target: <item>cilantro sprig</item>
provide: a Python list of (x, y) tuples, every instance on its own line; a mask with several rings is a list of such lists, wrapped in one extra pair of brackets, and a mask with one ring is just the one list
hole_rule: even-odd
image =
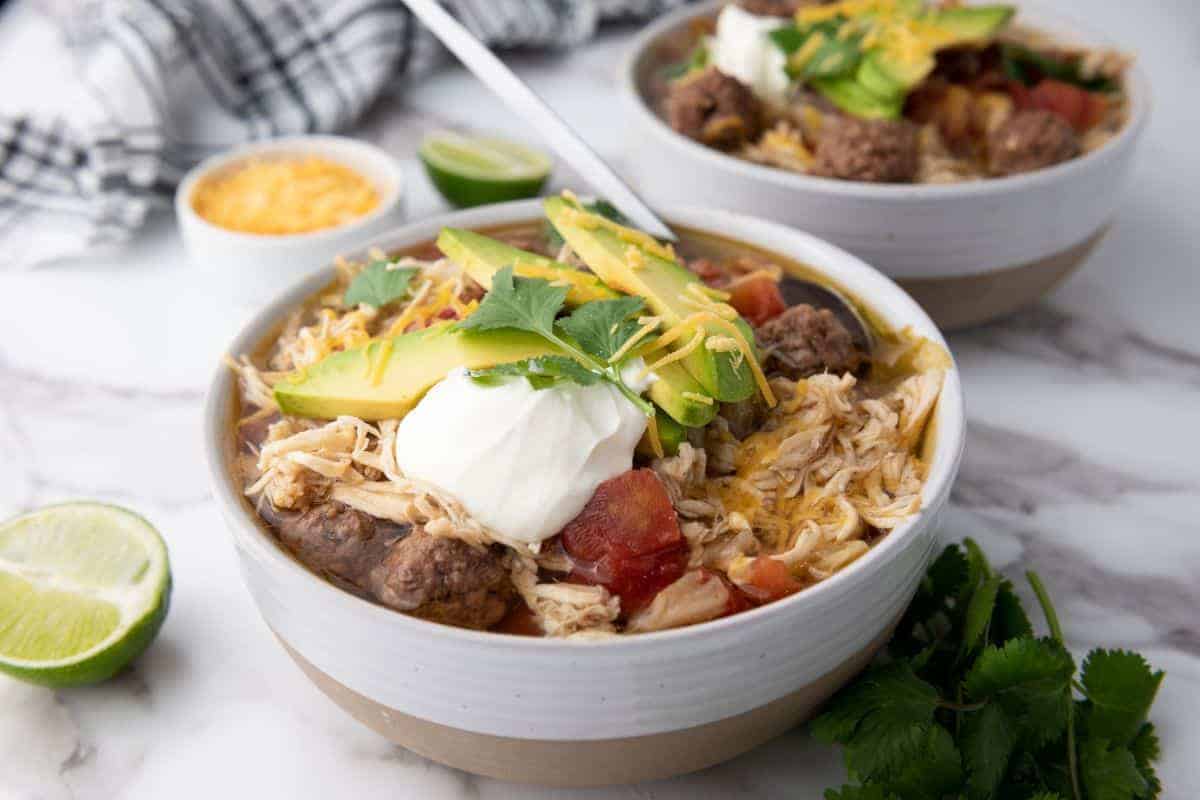
[(603, 380), (609, 382), (648, 416), (654, 413), (653, 406), (625, 383), (618, 364), (609, 361), (639, 327), (629, 317), (644, 307), (641, 298), (627, 297), (585, 303), (561, 321), (556, 319), (564, 304), (568, 289), (539, 278), (514, 277), (512, 267), (504, 267), (493, 276), (491, 288), (476, 310), (457, 325), (459, 329), (473, 331), (509, 329), (537, 334), (574, 361), (578, 368), (566, 364), (561, 356), (542, 357), (471, 372), (472, 376), (487, 383), (505, 376), (520, 375), (530, 379), (536, 389), (566, 380), (583, 384)]
[(858, 782), (825, 792), (826, 800), (1142, 800), (1157, 798), (1162, 789), (1154, 770), (1159, 745), (1148, 714), (1163, 677), (1139, 655), (1124, 650), (1092, 650), (1077, 677), (1075, 661), (1066, 648), (1056, 611), (1038, 574), (1026, 573), (1052, 635), (1038, 639), (1012, 584), (993, 571), (977, 544), (968, 539), (963, 546), (949, 546), (927, 572), (883, 659), (835, 696), (823, 714), (812, 722), (812, 733), (821, 741), (843, 745), (846, 768)]
[(364, 304), (379, 308), (404, 297), (408, 292), (412, 279), (419, 270), (411, 267), (399, 268), (390, 262), (383, 260), (374, 260), (354, 278), (344, 294), (343, 301), (348, 307)]

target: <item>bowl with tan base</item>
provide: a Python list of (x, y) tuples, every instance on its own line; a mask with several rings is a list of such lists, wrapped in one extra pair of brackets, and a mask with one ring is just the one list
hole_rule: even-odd
[[(1135, 66), (1126, 73), (1129, 118), (1111, 140), (1079, 158), (1030, 173), (947, 184), (879, 184), (822, 178), (755, 163), (705, 146), (674, 131), (660, 113), (665, 71), (687, 53), (696, 40), (699, 20), (713, 17), (725, 0), (713, 0), (684, 8), (649, 25), (631, 44), (622, 69), (622, 94), (631, 117), (631, 162), (643, 193), (654, 202), (684, 196), (694, 202), (760, 216), (804, 229), (851, 251), (893, 278), (919, 301), (941, 328), (956, 329), (999, 318), (1035, 301), (1058, 285), (1083, 263), (1103, 237), (1118, 209), (1133, 158), (1149, 115), (1150, 97), (1144, 74)], [(1064, 42), (1111, 48), (1114, 43), (1077, 22), (1019, 3), (1019, 20)]]
[[(320, 689), (356, 719), (392, 741), (433, 760), (474, 773), (523, 782), (567, 786), (626, 783), (687, 773), (730, 759), (797, 725), (872, 658), (907, 606), (937, 545), (936, 523), (958, 471), (964, 437), (963, 399), (956, 370), (949, 368), (924, 455), (929, 468), (920, 511), (838, 574), (786, 599), (724, 619), (675, 630), (598, 639), (547, 639), (465, 630), (416, 619), (369, 602), (322, 579), (291, 557), (260, 522), (234, 473), (236, 386), (227, 368), (217, 371), (206, 402), (206, 446), (214, 495), (231, 532), (246, 583), (263, 617), (295, 662)], [(881, 323), (946, 345), (930, 318), (894, 283), (853, 256), (817, 238), (781, 225), (720, 211), (667, 207), (662, 214), (668, 222), (792, 257), (865, 305)], [(540, 203), (526, 200), (458, 213), (403, 227), (374, 245), (396, 251), (432, 239), (443, 226), (474, 228), (507, 225), (538, 219)], [(250, 352), (283, 324), (288, 312), (332, 280), (330, 268), (289, 289), (252, 319), (229, 348), (230, 353)]]

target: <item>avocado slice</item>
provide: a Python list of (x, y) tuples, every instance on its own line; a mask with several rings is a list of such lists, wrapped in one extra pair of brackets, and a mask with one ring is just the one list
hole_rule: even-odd
[(607, 287), (595, 276), (546, 257), (525, 251), (484, 235), (460, 228), (443, 228), (438, 237), (436, 244), (446, 257), (460, 265), (483, 287), (490, 289), (492, 276), (505, 266), (513, 266), (514, 274), (524, 277), (541, 278), (554, 282), (563, 282), (569, 285), (566, 304), (576, 306), (595, 300), (615, 299), (619, 294)]
[(916, 15), (921, 46), (915, 51), (904, 52), (886, 48), (877, 48), (866, 53), (856, 73), (857, 82), (874, 94), (884, 98), (898, 96), (902, 99), (930, 75), (934, 68), (936, 51), (949, 47), (986, 43), (1013, 17), (1016, 8), (1006, 5), (990, 5), (932, 9)]
[[(662, 317), (668, 327), (695, 312), (685, 301), (685, 292), (690, 284), (700, 284), (700, 279), (675, 261), (663, 257), (653, 249), (638, 242), (646, 235), (579, 208), (559, 196), (545, 200), (546, 215), (565, 240), (596, 275), (609, 286), (643, 298), (651, 312)], [(737, 353), (712, 351), (702, 345), (680, 362), (708, 395), (722, 401), (735, 402), (749, 397), (756, 389), (753, 372)], [(738, 327), (749, 343), (754, 341), (749, 325), (739, 318)], [(705, 329), (709, 335), (728, 336), (727, 332), (715, 324), (706, 324)], [(628, 262), (627, 253), (632, 247), (641, 263), (635, 267)]]
[(937, 48), (988, 42), (1003, 27), (1012, 19), (1016, 12), (1015, 5), (966, 5), (953, 7), (932, 9), (921, 16), (922, 21), (934, 27), (940, 35)]
[(936, 61), (931, 52), (908, 60), (892, 59), (884, 50), (874, 50), (863, 57), (855, 76), (858, 84), (876, 97), (895, 101), (898, 113), (906, 95), (923, 81), (934, 69)]
[(811, 81), (814, 87), (841, 109), (855, 116), (867, 118), (895, 118), (900, 115), (906, 96), (931, 74), (936, 64), (935, 53), (949, 47), (987, 43), (1013, 17), (1016, 8), (1008, 5), (965, 6), (924, 10), (921, 3), (905, 2), (894, 6), (892, 14), (879, 17), (875, 23), (881, 30), (893, 26), (910, 26), (917, 38), (914, 43), (911, 37), (884, 37), (883, 41), (892, 44), (869, 49), (863, 56), (853, 75)]
[(402, 417), (419, 401), (426, 391), (457, 367), (478, 368), (554, 353), (554, 349), (539, 335), (519, 331), (497, 330), (482, 332), (458, 331), (446, 323), (434, 327), (372, 342), (362, 347), (333, 353), (289, 381), (275, 385), (274, 396), (282, 412), (289, 415), (328, 419), (348, 414), (368, 421)]
[(856, 117), (875, 119), (894, 119), (899, 117), (902, 111), (905, 98), (904, 91), (885, 91), (889, 88), (887, 84), (878, 85), (885, 92), (877, 92), (860, 81), (857, 76), (844, 76), (836, 78), (819, 79), (813, 82), (813, 86), (840, 109)]
[(664, 365), (654, 372), (657, 378), (651, 385), (648, 391), (649, 398), (677, 423), (687, 427), (703, 427), (714, 419), (718, 410), (716, 402), (706, 402), (696, 399), (696, 396), (707, 396), (705, 390), (691, 375), (681, 363), (675, 362)]
[[(686, 439), (686, 429), (667, 414), (661, 409), (656, 409), (655, 421), (664, 456), (672, 456), (678, 453), (679, 445)], [(650, 441), (650, 434), (648, 429), (636, 447), (638, 453), (649, 458), (655, 457), (654, 449)]]

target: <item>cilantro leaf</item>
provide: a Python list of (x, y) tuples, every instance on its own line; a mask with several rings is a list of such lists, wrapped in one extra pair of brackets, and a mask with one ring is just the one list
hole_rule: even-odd
[(966, 715), (962, 730), (961, 745), (968, 774), (967, 781), (967, 796), (973, 800), (985, 800), (993, 795), (1005, 774), (1009, 761), (1017, 743), (1017, 738), (1004, 713), (997, 704), (989, 704), (977, 712)]
[(525, 377), (534, 388), (540, 390), (565, 382), (586, 386), (594, 385), (601, 380), (602, 376), (569, 357), (560, 355), (547, 355), (496, 365), (491, 367), (469, 370), (468, 375), (477, 382), (487, 385), (494, 385), (510, 377)]
[(896, 766), (919, 751), (932, 725), (938, 700), (936, 689), (916, 676), (908, 664), (898, 662), (870, 669), (855, 683), (835, 696), (824, 713), (812, 722), (812, 733), (820, 741), (845, 744), (847, 766), (855, 773), (867, 779)]
[(1077, 61), (1065, 60), (1042, 54), (1016, 44), (1004, 44), (1001, 48), (1002, 69), (1007, 77), (1029, 86), (1033, 85), (1043, 78), (1051, 78), (1074, 85), (1089, 91), (1104, 92), (1116, 91), (1120, 86), (1111, 78), (1100, 76), (1084, 78)]
[(863, 55), (861, 34), (843, 35), (850, 32), (842, 30), (845, 20), (841, 18), (814, 23), (800, 27), (792, 25), (777, 28), (768, 34), (769, 39), (788, 57), (809, 45), (810, 40), (816, 37), (817, 43), (802, 65), (793, 65), (790, 58), (786, 69), (791, 77), (806, 80), (818, 78), (830, 78), (849, 74), (857, 67)]
[(1149, 797), (1151, 787), (1139, 769), (1132, 753), (1128, 748), (1119, 745), (1113, 746), (1104, 738), (1090, 737), (1084, 741), (1080, 748), (1080, 775), (1088, 800), (1132, 800)]
[(982, 584), (972, 595), (966, 609), (960, 653), (964, 656), (972, 651), (979, 645), (984, 642), (996, 603), (997, 595), (1003, 579), (998, 576), (992, 576), (985, 579)]
[(1162, 671), (1152, 671), (1142, 655), (1122, 650), (1098, 650), (1091, 651), (1084, 662), (1081, 673), (1081, 681), (1088, 700), (1087, 723), (1089, 736), (1099, 737), (1123, 744), (1132, 741), (1142, 727), (1163, 678)]
[[(568, 289), (539, 278), (516, 278), (510, 265), (500, 270), (493, 276), (491, 288), (473, 313), (457, 324), (456, 329), (482, 331), (509, 329), (536, 333), (577, 362), (581, 370), (591, 372), (612, 384), (632, 403), (648, 416), (654, 415), (654, 407), (625, 383), (616, 367), (581, 349), (579, 345), (563, 339), (556, 330), (555, 320), (564, 303)], [(555, 379), (588, 380), (577, 370), (569, 374), (571, 367), (557, 366)], [(531, 380), (544, 386), (550, 376), (533, 373)]]
[(418, 268), (392, 268), (392, 263), (377, 259), (371, 263), (352, 280), (343, 297), (344, 305), (351, 306), (365, 304), (379, 308), (403, 297), (407, 294), (412, 279), (418, 272)]
[(957, 596), (968, 579), (968, 563), (960, 548), (950, 544), (930, 567), (927, 575), (928, 591), (936, 597), (947, 598)]
[(555, 317), (562, 307), (568, 290), (541, 279), (514, 277), (513, 268), (509, 266), (502, 269), (493, 276), (491, 288), (473, 313), (457, 324), (458, 329), (483, 331), (501, 329), (514, 329), (540, 334), (547, 337), (554, 337), (553, 329)]
[(1033, 629), (1029, 619), (1010, 581), (1004, 580), (999, 587), (988, 636), (990, 643), (997, 645), (1002, 645), (1012, 639), (1033, 637)]
[(889, 645), (889, 653), (903, 657), (913, 657), (913, 667), (925, 677), (924, 667), (938, 654), (940, 639), (949, 634), (952, 624), (948, 602), (958, 594), (967, 577), (967, 563), (959, 546), (949, 545), (934, 561), (923, 578)]
[(560, 329), (575, 340), (582, 350), (602, 361), (608, 361), (640, 327), (637, 322), (629, 317), (644, 307), (644, 301), (639, 297), (621, 297), (616, 299), (592, 301), (580, 306), (569, 316), (558, 323)]
[(1060, 643), (1050, 639), (1015, 639), (1002, 647), (988, 646), (982, 650), (966, 676), (964, 686), (969, 697), (976, 701), (991, 700), (999, 705), (1021, 739), (1034, 746), (1048, 743), (1058, 737), (1066, 728), (1069, 702), (1068, 690), (1074, 671), (1074, 661)]
[(1159, 741), (1152, 723), (1144, 723), (1130, 745), (1130, 750), (1137, 766), (1149, 786), (1149, 790), (1146, 796), (1151, 800), (1158, 797), (1161, 792), (1162, 787), (1152, 762), (1157, 761), (1160, 755)]
[(907, 758), (878, 777), (877, 782), (903, 800), (942, 800), (947, 794), (956, 794), (962, 783), (964, 776), (961, 756), (949, 731), (940, 725), (935, 724), (928, 729), (916, 752), (920, 757)]
[(978, 544), (973, 539), (967, 538), (963, 543), (966, 554), (968, 569), (967, 581), (960, 589), (959, 600), (965, 606), (969, 599), (979, 586), (981, 582), (991, 576), (992, 572), (990, 565)]

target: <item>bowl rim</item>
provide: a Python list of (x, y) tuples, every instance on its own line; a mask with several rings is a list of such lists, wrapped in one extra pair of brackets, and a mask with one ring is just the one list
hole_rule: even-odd
[[(330, 134), (298, 134), (239, 144), (208, 157), (191, 168), (179, 183), (174, 196), (174, 205), (180, 224), (187, 224), (207, 236), (224, 238), (231, 244), (266, 249), (306, 245), (316, 245), (355, 235), (395, 210), (405, 195), (406, 182), (403, 170), (398, 160), (381, 147), (360, 139)], [(279, 156), (296, 155), (304, 152), (303, 148), (345, 165), (340, 152), (355, 151), (371, 164), (370, 170), (349, 167), (383, 189), (378, 205), (367, 213), (339, 225), (301, 233), (279, 234), (262, 234), (228, 229), (206, 220), (194, 210), (191, 199), (195, 186), (209, 175), (257, 155)]]
[[(965, 407), (958, 367), (942, 334), (921, 307), (891, 279), (848, 252), (813, 235), (782, 224), (732, 212), (689, 206), (668, 206), (660, 210), (666, 220), (714, 233), (718, 226), (746, 230), (746, 242), (761, 241), (771, 234), (789, 239), (811, 251), (808, 263), (819, 272), (832, 260), (855, 280), (872, 285), (864, 301), (889, 321), (901, 321), (944, 348), (951, 358), (935, 412), (938, 420), (937, 441), (922, 495), (921, 509), (852, 564), (827, 579), (796, 594), (738, 614), (685, 627), (628, 636), (582, 639), (521, 636), (460, 628), (419, 619), (381, 606), (337, 587), (311, 572), (281, 547), (256, 521), (226, 464), (228, 421), (222, 413), (235, 383), (228, 365), (220, 362), (209, 384), (204, 407), (204, 448), (211, 489), (237, 547), (258, 560), (268, 562), (312, 586), (330, 602), (353, 608), (351, 613), (370, 614), (413, 635), (438, 636), (495, 649), (577, 652), (596, 647), (608, 650), (671, 646), (677, 642), (707, 636), (774, 614), (786, 613), (799, 604), (818, 601), (872, 568), (884, 568), (906, 540), (918, 534), (947, 499), (961, 463), (966, 433)], [(541, 197), (436, 215), (404, 225), (371, 240), (350, 257), (378, 247), (402, 247), (425, 240), (446, 225), (471, 228), (516, 223), (541, 216)], [(296, 304), (329, 283), (331, 266), (326, 265), (293, 283), (244, 323), (226, 353), (246, 353)]]
[[(1019, 192), (1062, 179), (1119, 157), (1120, 152), (1139, 139), (1148, 121), (1151, 105), (1151, 95), (1145, 72), (1137, 60), (1128, 67), (1126, 85), (1129, 97), (1130, 115), (1118, 133), (1096, 150), (1065, 162), (1028, 173), (943, 184), (885, 184), (818, 177), (751, 162), (703, 145), (676, 132), (651, 108), (639, 89), (637, 78), (638, 65), (651, 46), (666, 32), (694, 18), (706, 15), (727, 4), (728, 0), (705, 0), (698, 3), (683, 6), (659, 18), (641, 30), (627, 47), (619, 69), (619, 93), (626, 104), (660, 142), (722, 170), (750, 179), (758, 179), (790, 189), (883, 201), (955, 199), (984, 195), (998, 195)], [(1070, 16), (1047, 10), (1035, 0), (1021, 0), (1017, 14), (1035, 27), (1047, 26), (1070, 29), (1087, 41), (1115, 47), (1114, 41)]]

